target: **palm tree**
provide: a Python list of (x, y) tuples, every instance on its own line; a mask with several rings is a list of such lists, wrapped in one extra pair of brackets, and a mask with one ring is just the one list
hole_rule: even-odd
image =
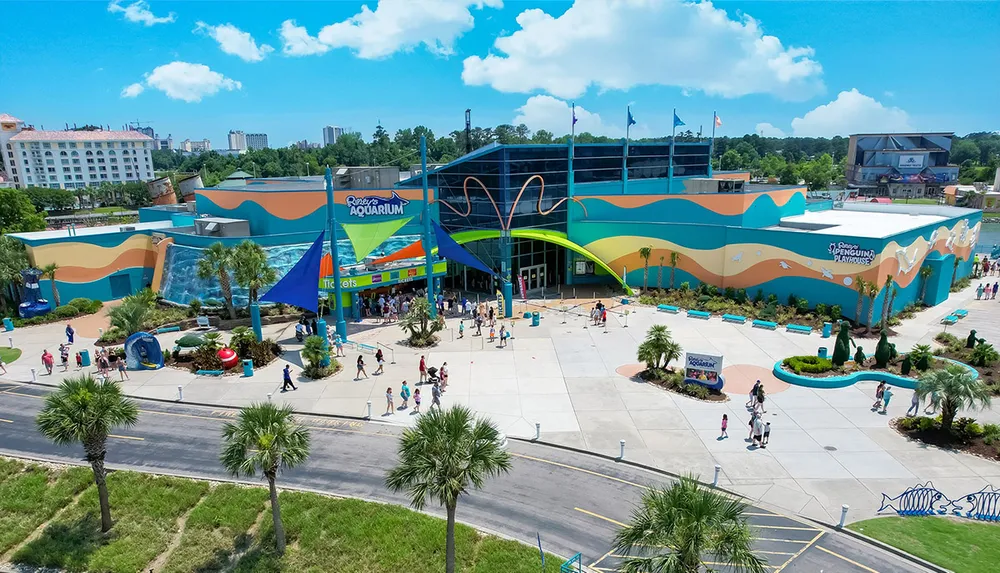
[(921, 280), (920, 300), (922, 304), (926, 304), (926, 294), (927, 286), (930, 277), (933, 273), (932, 267), (928, 266), (922, 266), (919, 272), (919, 276)]
[(703, 557), (735, 571), (761, 573), (768, 569), (763, 560), (752, 552), (753, 537), (751, 528), (743, 514), (747, 506), (736, 499), (699, 483), (692, 477), (682, 477), (668, 487), (650, 489), (645, 492), (639, 505), (633, 509), (630, 522), (617, 532), (614, 542), (615, 552), (629, 556), (619, 568), (624, 573), (697, 573), (703, 566)]
[(43, 277), (49, 278), (55, 306), (57, 308), (60, 304), (58, 291), (56, 285), (56, 272), (59, 267), (56, 263), (50, 263), (41, 269)]
[(123, 394), (120, 386), (115, 383), (100, 383), (88, 375), (65, 379), (54, 392), (46, 396), (44, 405), (36, 420), (37, 427), (44, 436), (55, 443), (61, 445), (80, 443), (84, 447), (85, 458), (91, 465), (98, 491), (101, 514), (101, 529), (105, 534), (113, 526), (106, 480), (105, 456), (108, 435), (117, 428), (129, 428), (137, 423), (139, 414), (138, 405)]
[(218, 279), (230, 318), (235, 318), (235, 310), (233, 304), (230, 270), (232, 266), (233, 256), (233, 250), (220, 242), (216, 242), (203, 251), (202, 257), (198, 260), (197, 273), (199, 278), (205, 280), (213, 278)]
[(224, 468), (236, 477), (253, 477), (259, 470), (268, 481), (274, 532), (276, 540), (276, 550), (279, 555), (284, 553), (286, 542), (276, 487), (276, 480), (279, 470), (292, 468), (305, 462), (309, 455), (310, 439), (308, 429), (294, 421), (291, 405), (278, 406), (270, 402), (260, 402), (241, 409), (236, 422), (226, 422), (222, 432), (223, 444), (220, 459)]
[(956, 257), (953, 264), (953, 271), (950, 286), (950, 288), (954, 288), (956, 281), (957, 275), (957, 271), (959, 266), (963, 261), (962, 257)]
[(420, 417), (414, 427), (406, 429), (400, 439), (398, 448), (399, 464), (386, 475), (386, 487), (395, 492), (407, 491), (413, 508), (422, 509), (429, 497), (443, 505), (447, 512), (446, 573), (455, 573), (455, 517), (458, 500), (469, 488), (482, 489), (487, 478), (507, 473), (511, 467), (510, 457), (498, 429), (488, 420), (475, 418), (470, 410), (462, 406), (455, 406), (445, 411), (434, 409)]
[(267, 254), (260, 245), (248, 239), (236, 246), (232, 253), (232, 260), (235, 281), (239, 286), (248, 289), (248, 310), (250, 304), (257, 302), (259, 290), (277, 281), (277, 273), (270, 265), (267, 258)]
[(445, 324), (441, 315), (436, 319), (432, 318), (430, 304), (426, 298), (416, 298), (411, 303), (409, 311), (400, 319), (399, 324), (402, 329), (409, 333), (411, 344), (427, 346), (433, 342), (432, 338), (434, 334), (444, 329)]
[(665, 325), (653, 325), (647, 332), (645, 340), (639, 346), (637, 353), (638, 359), (646, 363), (648, 370), (666, 368), (672, 360), (679, 359), (682, 349), (680, 345), (672, 340), (669, 330)]
[(662, 291), (662, 274), (664, 263), (665, 257), (661, 255), (659, 259), (659, 265), (657, 268), (657, 289)]
[(862, 318), (863, 306), (864, 297), (868, 287), (868, 282), (859, 275), (854, 278), (854, 286), (858, 292), (858, 296), (855, 317), (856, 323), (860, 326)]
[(302, 358), (308, 362), (306, 370), (308, 374), (318, 374), (324, 362), (329, 363), (330, 359), (329, 347), (324, 338), (320, 336), (310, 336), (305, 339), (304, 346), (301, 352)]
[(890, 307), (891, 299), (891, 295), (893, 287), (893, 277), (890, 273), (886, 278), (883, 288), (884, 295), (880, 321), (882, 328), (886, 328), (888, 315), (891, 311)]
[(961, 409), (988, 408), (991, 404), (991, 395), (985, 384), (980, 380), (972, 376), (965, 367), (953, 364), (942, 370), (927, 371), (919, 379), (916, 390), (918, 396), (922, 399), (929, 395), (935, 406), (941, 406), (942, 429), (950, 430), (954, 419)]
[(646, 246), (640, 248), (638, 252), (639, 256), (644, 260), (643, 290), (644, 294), (648, 289), (648, 269), (649, 259), (652, 253), (652, 247)]
[(129, 335), (142, 331), (155, 303), (155, 296), (149, 288), (125, 297), (120, 305), (110, 308), (107, 312), (111, 326), (119, 328)]
[(868, 318), (866, 326), (866, 334), (870, 334), (874, 318), (874, 302), (878, 295), (879, 291), (877, 283), (873, 281), (867, 283), (868, 290), (867, 294), (869, 299)]
[(670, 289), (673, 290), (675, 281), (675, 271), (680, 259), (680, 255), (676, 252), (671, 252), (670, 257), (670, 264), (671, 268), (670, 277)]

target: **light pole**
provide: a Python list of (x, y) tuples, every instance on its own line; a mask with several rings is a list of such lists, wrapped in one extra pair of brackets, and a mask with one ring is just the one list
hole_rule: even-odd
[(424, 233), (423, 242), (425, 254), (425, 258), (427, 281), (427, 297), (430, 308), (430, 316), (435, 319), (437, 311), (435, 301), (433, 263), (433, 259), (431, 245), (431, 231), (430, 206), (427, 171), (426, 152), (426, 137), (421, 134), (420, 141), (421, 163), (421, 174), (423, 194), (423, 211)]
[(342, 341), (347, 341), (347, 329), (344, 317), (339, 259), (337, 245), (337, 228), (331, 168), (327, 166), (325, 172), (325, 184), (329, 225), (330, 246), (333, 270), (334, 290), (334, 300), (336, 324), (336, 332)]

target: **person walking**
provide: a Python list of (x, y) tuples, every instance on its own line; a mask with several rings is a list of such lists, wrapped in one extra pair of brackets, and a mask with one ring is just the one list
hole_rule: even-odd
[(339, 335), (335, 337), (334, 343), (336, 348), (336, 357), (346, 357), (346, 353), (344, 351), (344, 345), (343, 341)]
[(720, 439), (728, 438), (727, 427), (728, 429), (728, 418), (727, 414), (723, 414), (721, 422), (721, 430)]
[(753, 409), (754, 405), (755, 405), (758, 388), (761, 386), (761, 381), (758, 379), (753, 386), (749, 393), (749, 397), (747, 402), (745, 406), (749, 409)]
[(749, 441), (753, 439), (754, 424), (758, 417), (758, 415), (755, 410), (751, 415), (751, 418), (748, 425), (749, 427), (748, 437), (747, 440)]
[(380, 375), (384, 373), (384, 357), (381, 347), (376, 351), (375, 358), (378, 366), (376, 370), (372, 375)]
[(758, 387), (757, 391), (755, 408), (759, 409), (761, 414), (766, 413), (766, 410), (764, 409), (765, 393), (765, 389), (763, 383)]
[(410, 389), (405, 380), (401, 384), (400, 394), (401, 402), (401, 409), (406, 409), (409, 407), (408, 403), (410, 396)]
[(67, 324), (65, 329), (65, 333), (67, 338), (67, 343), (71, 345), (74, 343), (75, 331), (69, 322)]
[(766, 448), (769, 441), (770, 429), (770, 422), (766, 422), (763, 429), (762, 439), (761, 446), (762, 448)]
[(425, 356), (421, 355), (419, 363), (419, 376), (418, 385), (426, 383), (428, 379), (426, 363)]
[(501, 325), (500, 332), (500, 347), (506, 347), (506, 342), (509, 337), (509, 331), (507, 331), (504, 325)]
[(482, 333), (483, 319), (481, 315), (477, 315), (475, 319), (475, 325), (477, 329), (476, 336), (482, 336)]
[(286, 364), (283, 370), (283, 382), (281, 392), (285, 392), (290, 385), (292, 390), (297, 390), (297, 388), (292, 381), (291, 377), (290, 364)]
[(976, 294), (977, 300), (981, 300), (984, 291), (984, 287), (982, 283), (980, 283), (976, 290)]
[(385, 394), (387, 402), (387, 407), (386, 411), (384, 415), (392, 415), (394, 406), (393, 395), (393, 391), (391, 387), (388, 387)]
[(360, 380), (362, 373), (366, 379), (369, 378), (365, 370), (365, 364), (363, 359), (363, 355), (359, 355), (357, 361), (357, 372), (355, 380)]
[(886, 387), (886, 383), (882, 380), (877, 387), (875, 396), (875, 400), (871, 408), (872, 411), (876, 411), (880, 408), (882, 401), (883, 397), (883, 393)]
[(441, 392), (445, 392), (448, 385), (448, 371), (447, 362), (443, 362), (443, 363), (439, 371), (440, 383)]
[(753, 444), (758, 446), (762, 446), (762, 438), (764, 426), (762, 419), (759, 417), (755, 417), (753, 424)]
[(48, 353), (47, 349), (44, 349), (42, 355), (42, 362), (48, 374), (51, 375), (53, 368), (53, 359), (52, 354)]
[[(917, 392), (914, 390), (911, 400), (911, 406), (907, 409), (906, 416), (908, 417), (917, 415), (919, 412), (920, 402), (920, 398)], [(910, 412), (914, 412), (911, 414)]]
[(459, 339), (463, 338), (464, 336), (464, 320), (460, 320), (459, 329), (458, 327), (459, 335)]
[(120, 382), (130, 378), (127, 372), (127, 368), (126, 361), (123, 357), (119, 357), (117, 363), (117, 367), (120, 377)]
[(420, 389), (418, 388), (414, 390), (413, 398), (414, 400), (414, 408), (413, 413), (416, 414), (420, 413), (421, 398)]
[(77, 352), (75, 355), (77, 367), (77, 369), (81, 369), (83, 367), (82, 360), (82, 356), (80, 352)]
[(440, 411), (441, 408), (441, 401), (440, 403), (441, 393), (442, 393), (438, 382), (435, 382), (432, 387), (432, 403), (428, 408), (432, 408), (436, 405)]
[(883, 403), (882, 407), (881, 414), (886, 414), (889, 403), (891, 398), (893, 394), (891, 390), (891, 387), (887, 386), (883, 393)]
[(69, 344), (60, 344), (59, 350), (61, 363), (64, 372), (68, 371), (69, 365)]
[(495, 330), (493, 326), (489, 326), (489, 341), (490, 343), (494, 342), (495, 338), (496, 338), (495, 334)]
[(931, 415), (936, 414), (938, 401), (936, 392), (932, 392), (927, 406), (924, 411), (926, 415)]
[(991, 299), (995, 299), (999, 289), (1000, 291), (1000, 282), (995, 282), (992, 289), (992, 294)]

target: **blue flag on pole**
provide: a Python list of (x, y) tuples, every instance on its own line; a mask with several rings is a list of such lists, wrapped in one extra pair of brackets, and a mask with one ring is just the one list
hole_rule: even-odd
[(673, 127), (675, 127), (684, 126), (686, 124), (677, 116), (676, 112), (674, 112), (673, 117)]
[[(636, 124), (636, 122), (634, 119), (629, 107), (628, 109), (627, 107), (627, 127)], [(676, 115), (675, 118), (676, 120)]]

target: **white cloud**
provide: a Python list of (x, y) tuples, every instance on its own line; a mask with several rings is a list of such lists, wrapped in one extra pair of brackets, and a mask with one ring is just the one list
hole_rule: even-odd
[[(546, 95), (537, 95), (528, 99), (525, 104), (516, 110), (517, 115), (512, 120), (512, 125), (524, 124), (534, 132), (543, 129), (552, 133), (557, 137), (571, 133), (572, 112), (571, 103)], [(588, 132), (594, 135), (601, 135), (615, 137), (624, 137), (624, 127), (607, 125), (598, 114), (588, 111), (578, 104), (575, 109), (577, 120), (576, 133)], [(631, 133), (639, 137), (637, 128), (643, 126), (633, 126)]]
[(266, 44), (258, 46), (250, 33), (243, 31), (229, 23), (213, 26), (200, 21), (196, 25), (195, 32), (202, 31), (218, 42), (221, 50), (225, 53), (237, 56), (248, 62), (259, 62), (268, 54), (274, 51), (274, 48)]
[(140, 83), (133, 83), (122, 90), (120, 96), (123, 98), (132, 98), (136, 97), (141, 94), (145, 90), (144, 86)]
[[(207, 65), (175, 61), (168, 64), (159, 66), (146, 76), (146, 86), (160, 90), (173, 99), (179, 99), (189, 103), (200, 101), (203, 97), (213, 95), (221, 90), (239, 90), (243, 86), (240, 82), (226, 77), (219, 73), (211, 70)], [(125, 89), (130, 90), (135, 84)]]
[(754, 93), (768, 93), (788, 100), (803, 100), (823, 92), (822, 69), (810, 47), (785, 47), (776, 36), (765, 35), (757, 21), (746, 15), (734, 20), (708, 2), (694, 4), (677, 0), (578, 0), (560, 16), (554, 17), (539, 9), (525, 10), (516, 17), (521, 29), (495, 40), (494, 52), (484, 57), (472, 56), (464, 61), (463, 79), (467, 85), (489, 85), (502, 92), (528, 92), (541, 89), (560, 98), (578, 97), (592, 85), (602, 89), (627, 89), (640, 85), (666, 85), (723, 97), (737, 97)]
[(331, 48), (310, 35), (305, 27), (296, 25), (294, 20), (287, 20), (283, 22), (279, 32), (283, 43), (283, 53), (292, 56), (303, 56), (321, 54), (328, 51)]
[(173, 12), (163, 17), (157, 17), (149, 8), (148, 3), (142, 0), (137, 0), (123, 7), (121, 5), (121, 0), (112, 0), (108, 5), (107, 10), (112, 13), (123, 13), (126, 20), (135, 23), (141, 23), (148, 27), (158, 24), (175, 22), (176, 16)]
[(764, 137), (772, 137), (781, 138), (786, 137), (786, 133), (779, 128), (769, 123), (764, 122), (756, 124), (754, 132)]
[(856, 89), (840, 92), (836, 99), (827, 104), (821, 105), (806, 113), (803, 117), (793, 119), (791, 123), (794, 136), (813, 137), (840, 135), (846, 136), (855, 133), (904, 132), (913, 130), (908, 114), (902, 109), (895, 107), (887, 107), (876, 100), (861, 93)]
[(324, 26), (315, 37), (310, 36), (306, 29), (289, 20), (282, 24), (281, 33), (284, 43), (283, 52), (288, 55), (309, 55), (321, 53), (333, 48), (350, 48), (361, 58), (372, 59), (387, 57), (400, 50), (410, 50), (422, 44), (432, 53), (446, 56), (454, 53), (454, 42), (475, 25), (470, 8), (481, 9), (485, 7), (502, 8), (502, 0), (379, 0), (374, 12), (365, 4), (360, 11), (349, 19)]

